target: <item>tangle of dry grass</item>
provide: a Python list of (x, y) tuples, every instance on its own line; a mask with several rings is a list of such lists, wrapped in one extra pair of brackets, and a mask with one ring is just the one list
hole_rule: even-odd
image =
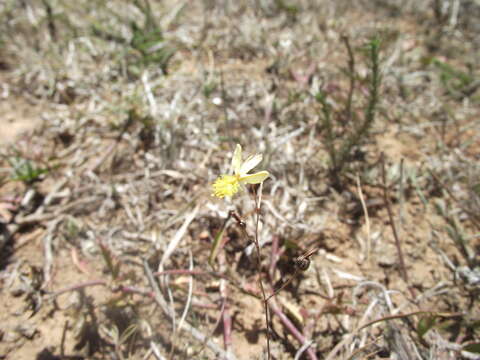
[[(381, 359), (478, 359), (480, 266), (479, 256), (480, 208), (478, 50), (477, 2), (450, 0), (350, 2), (342, 1), (176, 1), (120, 0), (116, 2), (47, 0), (36, 2), (6, 0), (0, 6), (0, 107), (9, 111), (0, 125), (0, 198), (1, 300), (6, 310), (0, 319), (0, 358), (36, 358), (73, 357), (95, 359), (165, 359), (264, 358), (267, 350), (263, 306), (256, 280), (260, 276), (268, 295), (281, 288), (269, 301), (272, 357), (278, 359)], [(272, 176), (264, 183), (261, 220), (248, 192), (232, 202), (212, 199), (209, 184), (229, 167), (231, 152), (237, 142), (253, 153), (264, 153), (263, 166)], [(343, 163), (334, 184), (329, 174), (335, 155), (369, 105), (371, 67), (362, 49), (374, 35), (381, 40), (379, 69), (382, 80), (375, 106), (376, 116), (362, 136), (341, 155)], [(223, 221), (233, 209), (251, 230), (257, 228), (260, 263), (237, 223)], [(29, 118), (33, 129), (9, 141), (1, 137), (13, 123)], [(292, 260), (310, 249), (319, 249), (309, 256), (311, 264), (305, 272), (296, 272)], [(317, 96), (322, 92), (333, 121), (327, 130)], [(224, 228), (213, 268), (209, 265), (210, 249), (217, 233)], [(385, 157), (384, 180), (380, 158), (382, 151)]]

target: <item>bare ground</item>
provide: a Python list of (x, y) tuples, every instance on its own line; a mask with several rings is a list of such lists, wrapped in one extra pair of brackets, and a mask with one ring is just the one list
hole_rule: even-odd
[[(457, 14), (450, 5), (437, 10), (434, 2), (408, 2), (400, 7), (393, 0), (350, 6), (348, 2), (301, 1), (296, 5), (275, 1), (254, 5), (247, 1), (188, 3), (181, 10), (175, 2), (152, 4), (151, 12), (164, 33), (160, 36), (149, 26), (147, 9), (124, 0), (118, 10), (101, 3), (93, 5), (46, 2), (42, 5), (8, 3), (1, 8), (4, 24), (1, 53), (3, 95), (0, 100), (1, 185), (0, 190), (1, 268), (0, 359), (161, 359), (266, 358), (266, 327), (258, 280), (260, 274), (268, 294), (293, 276), (291, 282), (270, 301), (271, 356), (276, 359), (308, 358), (313, 359), (445, 359), (478, 358), (479, 331), (479, 213), (480, 95), (474, 84), (479, 79), (478, 30), (470, 19), (478, 10), (474, 2), (462, 2)], [(214, 241), (230, 209), (241, 215), (250, 236), (255, 233), (255, 209), (252, 190), (230, 200), (211, 198), (210, 184), (229, 169), (234, 144), (241, 143), (246, 154), (263, 153), (262, 167), (272, 174), (264, 185), (260, 230), (262, 264), (259, 272), (254, 249), (234, 220), (229, 222), (213, 267), (208, 263)], [(328, 137), (322, 108), (314, 95), (326, 93), (332, 110), (337, 152), (368, 104), (370, 67), (364, 48), (373, 36), (380, 37), (382, 82), (375, 122), (352, 149), (347, 165), (338, 178), (331, 177)], [(346, 114), (350, 82), (347, 51), (342, 35), (348, 38), (355, 54), (354, 97), (350, 119)], [(292, 258), (314, 247), (307, 272), (294, 272)], [(177, 50), (168, 62), (151, 46)], [(150, 283), (145, 265), (156, 273), (158, 290)], [(386, 181), (382, 179), (381, 153), (385, 154)], [(309, 352), (300, 349), (311, 341)]]

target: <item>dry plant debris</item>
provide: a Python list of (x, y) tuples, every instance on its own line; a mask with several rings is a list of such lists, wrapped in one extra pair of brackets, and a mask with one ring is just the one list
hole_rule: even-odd
[[(366, 1), (286, 0), (164, 1), (140, 0), (94, 1), (43, 0), (38, 2), (5, 0), (0, 5), (0, 303), (0, 359), (480, 359), (480, 30), (480, 4), (473, 0)], [(211, 196), (212, 185), (220, 174), (229, 174), (232, 156), (236, 159), (233, 188), (215, 187), (216, 195), (231, 195), (242, 181), (248, 189), (222, 199)], [(263, 170), (253, 176), (240, 166), (238, 143), (250, 154), (264, 154), (248, 159)]]

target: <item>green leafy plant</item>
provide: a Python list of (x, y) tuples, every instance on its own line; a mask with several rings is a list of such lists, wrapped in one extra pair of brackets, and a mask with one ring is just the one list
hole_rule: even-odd
[(466, 239), (470, 238), (461, 222), (456, 214), (448, 207), (444, 201), (439, 200), (434, 204), (438, 214), (443, 218), (445, 222), (444, 231), (446, 232), (457, 248), (470, 268), (473, 269), (477, 266), (475, 252), (469, 241)]
[(14, 181), (21, 181), (29, 185), (41, 179), (42, 175), (49, 173), (51, 169), (40, 167), (32, 161), (28, 159), (24, 158), (20, 156), (16, 156), (8, 159), (8, 161), (12, 169), (13, 175), (12, 173), (11, 180)]
[(276, 0), (275, 3), (279, 10), (285, 12), (290, 19), (295, 20), (300, 11), (300, 9), (294, 2), (290, 3), (286, 1), (282, 0)]
[(168, 63), (175, 53), (176, 51), (173, 47), (169, 46), (163, 37), (162, 32), (156, 25), (139, 27), (134, 21), (131, 25), (133, 33), (133, 37), (130, 43), (133, 49), (137, 50), (141, 55), (141, 62), (143, 65), (158, 64), (164, 73), (167, 73), (168, 69)]
[(207, 99), (217, 90), (218, 86), (218, 85), (215, 81), (211, 80), (209, 80), (205, 82), (202, 89), (203, 93), (203, 94)]
[(474, 343), (472, 343), (464, 346), (463, 349), (463, 351), (465, 351), (473, 353), (480, 354), (480, 343), (478, 342)]
[(461, 98), (472, 95), (480, 86), (480, 81), (475, 81), (475, 77), (471, 74), (456, 68), (452, 65), (435, 58), (432, 58), (431, 62), (439, 72), (440, 80), (448, 94), (456, 98)]
[[(177, 51), (164, 37), (158, 21), (153, 14), (152, 9), (148, 0), (141, 1), (135, 0), (133, 4), (144, 16), (144, 21), (141, 23), (133, 20), (128, 23), (133, 36), (129, 39), (121, 35), (117, 34), (115, 30), (107, 30), (102, 24), (96, 23), (92, 25), (92, 31), (94, 35), (105, 40), (115, 42), (126, 45), (134, 54), (133, 58), (129, 61), (129, 68), (130, 72), (138, 76), (141, 68), (151, 65), (156, 65), (160, 67), (164, 74), (168, 74), (168, 66), (171, 59)], [(120, 21), (124, 22), (126, 20), (114, 14)]]
[[(321, 106), (320, 120), (324, 131), (324, 139), (329, 156), (330, 162), (329, 171), (335, 186), (341, 187), (341, 176), (345, 169), (347, 164), (351, 160), (354, 150), (368, 137), (376, 116), (376, 110), (379, 99), (379, 90), (381, 85), (380, 62), (380, 47), (381, 43), (379, 38), (374, 38), (369, 41), (364, 49), (368, 57), (370, 71), (370, 75), (366, 80), (369, 91), (367, 97), (367, 103), (362, 117), (356, 117), (353, 107), (353, 99), (357, 78), (354, 67), (355, 61), (348, 40), (345, 40), (350, 59), (348, 75), (350, 79), (350, 88), (345, 107), (342, 111), (335, 112), (329, 102), (329, 95), (324, 91), (319, 91), (314, 97)], [(338, 128), (339, 120), (343, 114), (346, 114), (346, 121), (349, 123), (340, 130)]]

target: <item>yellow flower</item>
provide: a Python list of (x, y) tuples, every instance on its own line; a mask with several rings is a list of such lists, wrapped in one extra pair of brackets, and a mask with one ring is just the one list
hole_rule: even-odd
[(262, 161), (263, 156), (259, 154), (253, 156), (249, 156), (246, 160), (242, 162), (242, 150), (241, 145), (237, 144), (232, 160), (232, 165), (233, 175), (222, 175), (212, 184), (213, 191), (213, 195), (222, 198), (226, 196), (231, 196), (238, 192), (242, 184), (257, 184), (261, 183), (268, 178), (269, 174), (267, 171), (262, 171), (252, 174), (247, 173)]

